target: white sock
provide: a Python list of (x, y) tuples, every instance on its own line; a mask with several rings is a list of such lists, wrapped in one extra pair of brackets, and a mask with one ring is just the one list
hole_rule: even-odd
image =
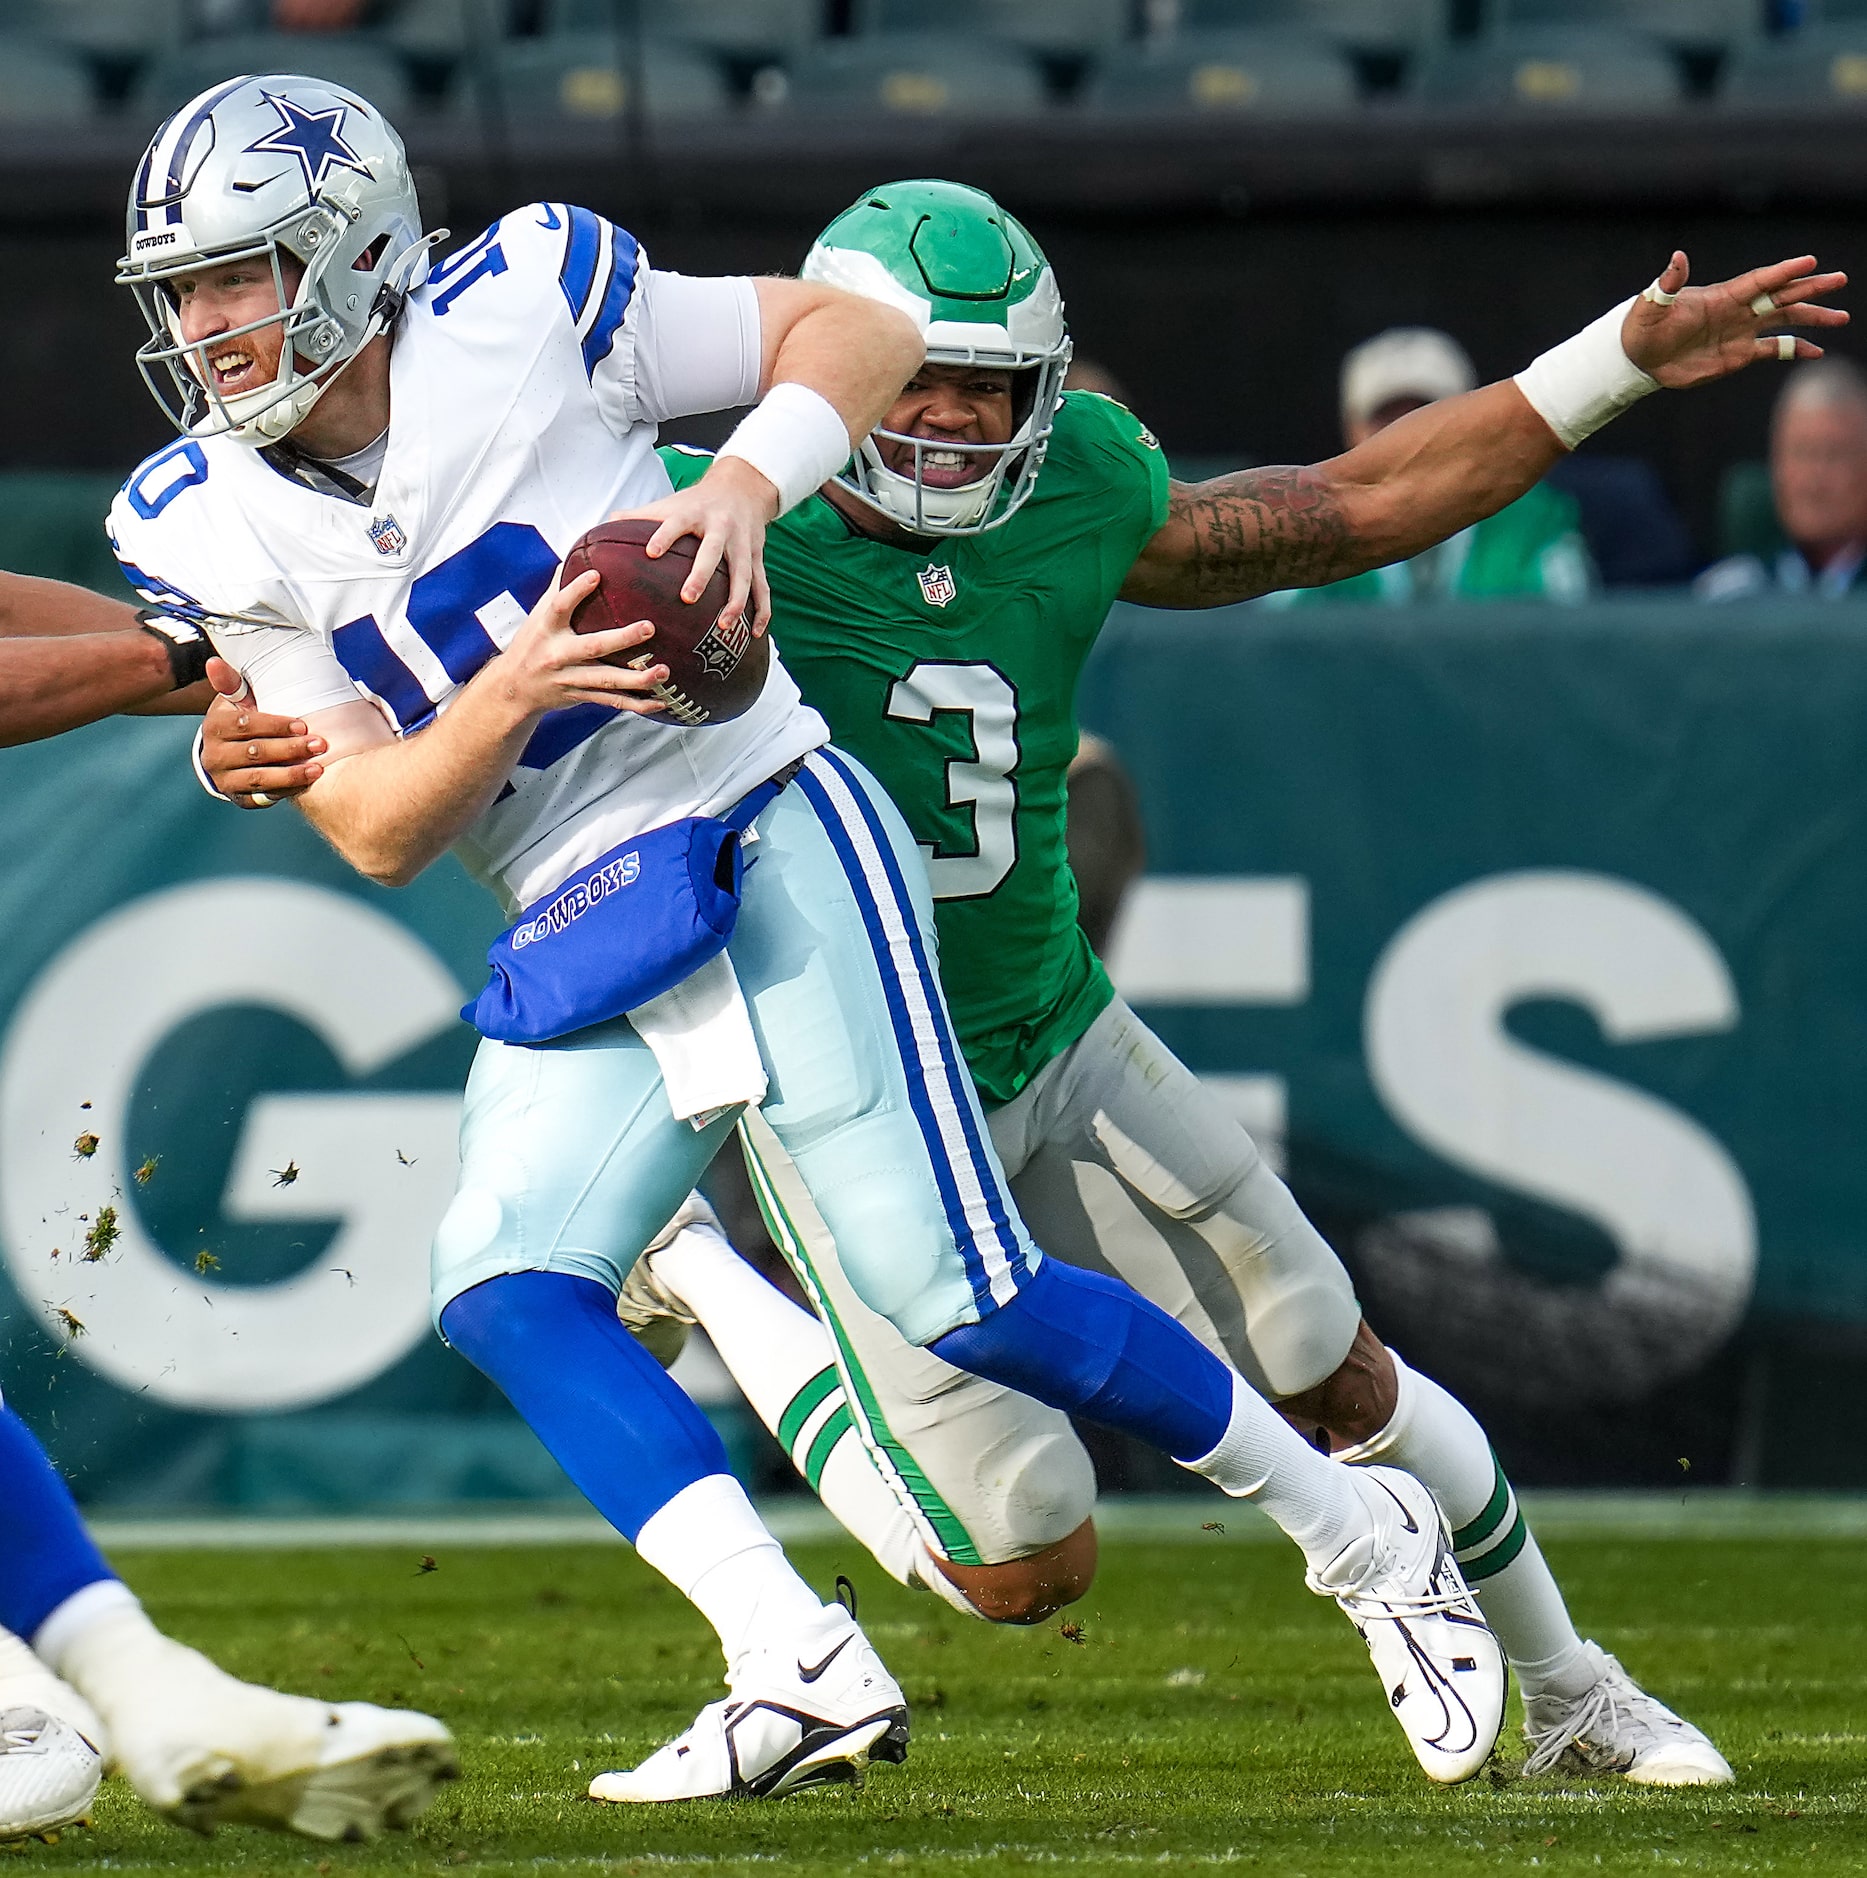
[(823, 1603), (795, 1572), (778, 1543), (763, 1524), (738, 1482), (727, 1474), (708, 1476), (686, 1487), (652, 1515), (637, 1535), (636, 1548), (644, 1559), (686, 1595), (716, 1631), (729, 1667), (759, 1641), (807, 1626), (823, 1613)]
[(1214, 1481), (1228, 1495), (1252, 1500), (1301, 1548), (1310, 1567), (1320, 1569), (1337, 1557), (1348, 1544), (1371, 1533), (1373, 1517), (1348, 1473), (1336, 1461), (1320, 1454), (1241, 1379), (1234, 1375), (1232, 1417), (1220, 1442), (1206, 1455), (1180, 1464)]
[[(179, 1679), (194, 1687), (202, 1676), (219, 1686), (244, 1688), (205, 1657), (160, 1632), (122, 1581), (112, 1579), (95, 1582), (67, 1598), (44, 1621), (32, 1637), (34, 1652), (100, 1716), (115, 1749), (128, 1754), (136, 1716), (145, 1715), (153, 1692), (174, 1687)], [(264, 1691), (268, 1700), (283, 1700)]]
[(17, 1701), (33, 1700), (22, 1692), (28, 1684), (36, 1686), (43, 1681), (56, 1681), (53, 1673), (37, 1656), (24, 1641), (0, 1627), (0, 1709)]
[(1527, 1695), (1579, 1695), (1597, 1679), (1597, 1666), (1573, 1626), (1560, 1591), (1517, 1506), (1515, 1496), (1476, 1418), (1442, 1387), (1394, 1357), (1398, 1386), (1396, 1411), (1386, 1428), (1366, 1442), (1338, 1453), (1336, 1459), (1353, 1465), (1392, 1464), (1415, 1476), (1433, 1493), (1452, 1531), (1455, 1557)]
[(130, 1589), (118, 1579), (103, 1579), (84, 1587), (57, 1606), (36, 1630), (31, 1642), (36, 1655), (58, 1675), (90, 1696), (82, 1680), (91, 1658), (98, 1654), (94, 1644), (104, 1633), (114, 1637), (119, 1631), (132, 1638), (161, 1637)]
[(827, 1327), (764, 1280), (709, 1224), (693, 1224), (652, 1255), (654, 1277), (692, 1311), (750, 1404), (830, 1512), (897, 1582), (912, 1583), (921, 1540), (909, 1515), (878, 1469), (854, 1422), (835, 1363), (835, 1348)]
[(912, 1587), (929, 1591), (963, 1614), (981, 1621), (987, 1621), (985, 1614), (973, 1604), (964, 1591), (944, 1573), (924, 1542), (917, 1539), (909, 1577), (904, 1581)]

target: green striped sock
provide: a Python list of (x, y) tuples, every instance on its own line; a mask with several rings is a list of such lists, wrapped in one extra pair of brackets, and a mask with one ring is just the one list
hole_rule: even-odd
[(833, 1364), (820, 1370), (796, 1392), (781, 1414), (776, 1436), (813, 1491), (819, 1491), (823, 1470), (838, 1442), (855, 1427), (841, 1381)]
[(1477, 1585), (1509, 1566), (1523, 1550), (1528, 1530), (1510, 1485), (1493, 1455), (1495, 1482), (1492, 1496), (1476, 1518), (1451, 1534), (1454, 1555), (1468, 1584)]

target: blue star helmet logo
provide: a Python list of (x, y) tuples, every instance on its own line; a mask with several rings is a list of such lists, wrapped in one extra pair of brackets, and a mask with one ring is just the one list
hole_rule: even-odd
[(308, 192), (315, 198), (334, 168), (345, 168), (367, 177), (371, 172), (344, 140), (343, 131), (348, 108), (340, 104), (327, 111), (312, 110), (290, 98), (269, 93), (262, 94), (278, 113), (281, 121), (278, 127), (247, 147), (247, 153), (283, 153), (296, 157), (303, 171)]

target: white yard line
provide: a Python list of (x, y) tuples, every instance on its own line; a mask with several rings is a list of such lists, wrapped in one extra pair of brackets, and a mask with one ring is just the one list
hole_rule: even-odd
[[(477, 1514), (454, 1510), (331, 1517), (213, 1516), (179, 1518), (102, 1516), (91, 1523), (98, 1542), (110, 1551), (368, 1547), (514, 1547), (621, 1543), (616, 1532), (594, 1514), (572, 1510), (518, 1510), (504, 1508)], [(1867, 1497), (1706, 1490), (1691, 1494), (1526, 1492), (1521, 1503), (1532, 1528), (1545, 1537), (1710, 1538), (1867, 1538)], [(1098, 1508), (1097, 1521), (1105, 1540), (1205, 1543), (1269, 1541), (1278, 1537), (1270, 1522), (1248, 1505), (1203, 1496), (1111, 1499)], [(766, 1502), (761, 1509), (775, 1534), (785, 1542), (830, 1539), (840, 1531), (825, 1511), (814, 1503), (789, 1498)]]

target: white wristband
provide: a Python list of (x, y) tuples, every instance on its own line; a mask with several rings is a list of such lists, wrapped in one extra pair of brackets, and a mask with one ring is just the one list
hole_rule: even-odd
[(1635, 298), (1631, 297), (1574, 336), (1536, 358), (1514, 381), (1524, 396), (1565, 445), (1571, 449), (1658, 386), (1657, 381), (1628, 359), (1621, 341), (1622, 323)]
[(742, 458), (767, 477), (779, 492), (778, 514), (783, 514), (808, 497), (842, 469), (851, 456), (849, 436), (841, 416), (823, 395), (800, 383), (789, 381), (775, 384), (738, 426), (716, 456)]

